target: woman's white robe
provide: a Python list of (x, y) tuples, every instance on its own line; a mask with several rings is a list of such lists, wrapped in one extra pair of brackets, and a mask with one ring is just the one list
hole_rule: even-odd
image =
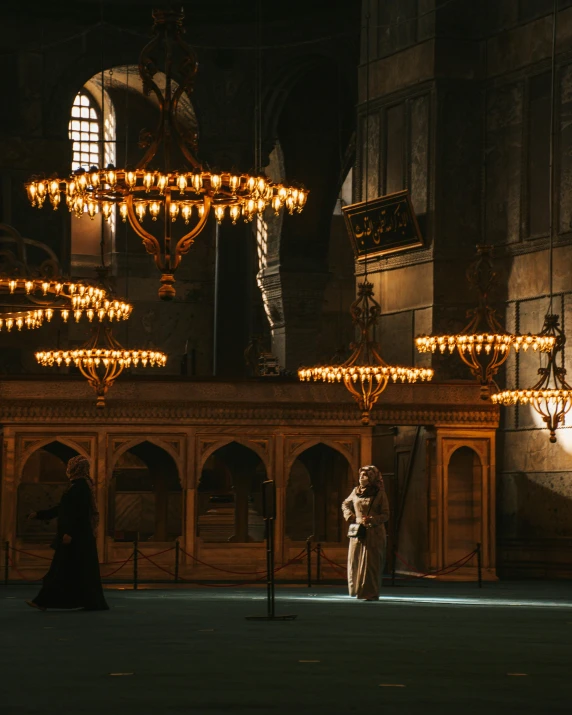
[(388, 521), (390, 513), (388, 499), (384, 489), (380, 489), (370, 505), (373, 497), (361, 497), (357, 495), (355, 488), (342, 505), (343, 514), (346, 521), (360, 524), (364, 517), (368, 515), (372, 517), (365, 541), (355, 538), (350, 538), (348, 557), (348, 584), (350, 596), (356, 596), (360, 599), (375, 600), (379, 598), (386, 545), (386, 531), (384, 523)]

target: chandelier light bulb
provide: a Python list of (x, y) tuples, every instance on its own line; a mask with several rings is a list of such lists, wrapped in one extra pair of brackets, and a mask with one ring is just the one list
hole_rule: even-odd
[(168, 184), (168, 177), (162, 174), (158, 176), (157, 181), (157, 186), (161, 195), (164, 193), (165, 189)]
[(232, 223), (235, 224), (240, 216), (240, 205), (236, 204), (235, 204), (231, 206), (229, 210), (229, 214), (232, 220)]
[(172, 223), (173, 222), (175, 222), (179, 213), (180, 209), (179, 204), (176, 202), (172, 202), (170, 205), (169, 211)]
[(157, 201), (154, 201), (150, 203), (149, 208), (149, 212), (151, 216), (153, 221), (156, 221), (160, 213), (161, 204)]
[(181, 208), (181, 214), (185, 222), (185, 224), (189, 224), (189, 221), (192, 214), (192, 205), (190, 204), (183, 204)]
[(149, 193), (154, 183), (154, 175), (150, 172), (146, 172), (143, 179), (143, 183), (147, 193)]
[(225, 207), (223, 206), (216, 206), (214, 210), (215, 216), (216, 219), (219, 224), (221, 223), (224, 217), (225, 213)]
[(142, 223), (145, 217), (147, 209), (147, 204), (144, 202), (137, 202), (135, 209), (136, 214), (139, 221), (140, 222)]
[(199, 173), (195, 174), (193, 174), (192, 179), (192, 186), (195, 192), (199, 193), (203, 185), (202, 175)]

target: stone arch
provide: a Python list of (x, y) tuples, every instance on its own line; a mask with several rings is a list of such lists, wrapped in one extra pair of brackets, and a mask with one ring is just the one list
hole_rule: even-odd
[(480, 455), (473, 444), (464, 444), (456, 446), (449, 455), (446, 468), (446, 519), (445, 546), (447, 563), (453, 563), (472, 551), (478, 542), (482, 542), (483, 500), (483, 463)]
[(293, 463), (301, 453), (317, 445), (322, 444), (340, 453), (348, 462), (351, 469), (357, 473), (358, 465), (356, 456), (353, 449), (355, 442), (341, 442), (327, 437), (317, 436), (317, 437), (303, 441), (291, 443), (285, 459), (285, 472), (288, 473)]
[(309, 538), (322, 542), (339, 543), (343, 537), (340, 507), (343, 500), (347, 495), (352, 469), (351, 461), (343, 450), (327, 444), (323, 441), (317, 439), (312, 446), (306, 445), (298, 451), (287, 472), (285, 526), (285, 535), (293, 541), (304, 541)]
[(234, 442), (256, 453), (263, 463), (267, 473), (269, 473), (271, 468), (269, 453), (253, 440), (249, 440), (238, 435), (235, 435), (204, 443), (204, 449), (200, 455), (197, 472), (198, 477), (200, 480), (200, 474), (207, 460), (217, 451), (223, 447)]
[[(47, 438), (34, 442), (22, 455), (17, 482), (16, 501), (16, 536), (26, 542), (50, 543), (56, 534), (56, 522), (29, 521), (25, 516), (31, 512), (50, 508), (58, 504), (68, 485), (66, 473), (66, 464), (69, 459), (80, 454), (91, 461), (89, 456), (81, 447), (70, 440), (59, 438)], [(26, 478), (26, 469), (29, 465), (36, 473), (33, 478)]]
[[(302, 363), (330, 358), (339, 346), (334, 320), (324, 328), (325, 291), (334, 276), (336, 283), (338, 275), (353, 285), (353, 257), (342, 226), (334, 225), (333, 216), (347, 167), (345, 157), (354, 131), (355, 117), (355, 90), (342, 72), (340, 58), (327, 54), (312, 53), (289, 61), (288, 66), (278, 68), (267, 89), (264, 135), (266, 139), (265, 154), (269, 158), (277, 140), (281, 148), (288, 177), (303, 177), (306, 184), (312, 187), (312, 197), (296, 220), (285, 214), (280, 223), (268, 224), (268, 251), (267, 266), (260, 266), (258, 281), (271, 328), (272, 350), (283, 367), (294, 370)], [(348, 249), (344, 259), (336, 260), (334, 274), (330, 269), (333, 255), (339, 254), (338, 243)], [(334, 289), (336, 300), (330, 304), (338, 306), (340, 289)], [(306, 110), (300, 114), (299, 106), (305, 106)], [(335, 240), (339, 235), (345, 236), (343, 241)]]
[(111, 478), (108, 483), (106, 533), (116, 542), (137, 540), (159, 542), (170, 542), (182, 534), (183, 526), (183, 493), (179, 462), (165, 444), (157, 444), (157, 440), (139, 438), (123, 445), (114, 456)]
[(171, 444), (162, 440), (158, 437), (149, 435), (147, 436), (137, 436), (128, 441), (123, 442), (112, 454), (109, 461), (107, 475), (107, 479), (110, 479), (116, 464), (123, 454), (140, 444), (148, 442), (165, 451), (172, 457), (177, 467), (179, 479), (182, 488), (184, 488), (183, 477), (183, 471), (184, 465), (180, 454), (178, 454)]
[(197, 501), (196, 522), (197, 536), (204, 542), (233, 542), (237, 543), (258, 542), (264, 540), (264, 528), (262, 512), (262, 483), (268, 476), (266, 463), (258, 449), (254, 449), (252, 444), (246, 444), (242, 441), (231, 439), (209, 450), (209, 456), (203, 461), (197, 488)]
[(23, 451), (20, 460), (17, 476), (17, 483), (21, 480), (22, 473), (28, 460), (33, 453), (53, 443), (59, 443), (72, 450), (78, 455), (84, 456), (90, 463), (90, 467), (93, 474), (93, 461), (92, 457), (85, 447), (69, 438), (60, 436), (44, 437), (36, 441)]

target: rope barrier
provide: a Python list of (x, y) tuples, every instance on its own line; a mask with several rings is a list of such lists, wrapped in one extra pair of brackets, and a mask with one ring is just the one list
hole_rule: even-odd
[(345, 573), (347, 573), (347, 566), (343, 566), (332, 561), (325, 553), (323, 548), (321, 552), (323, 557), (328, 563), (344, 572)]
[(15, 565), (12, 558), (8, 555), (8, 559), (10, 566), (24, 581), (32, 583), (37, 583), (41, 581), (43, 579), (30, 579), (25, 576)]
[(52, 557), (47, 557), (19, 549), (15, 547), (10, 547), (13, 552), (16, 552), (24, 554), (39, 559), (50, 561), (52, 560)]
[[(425, 578), (429, 576), (444, 575), (448, 575), (458, 570), (471, 561), (473, 557), (477, 554), (477, 549), (464, 556), (461, 559), (438, 570), (433, 572), (418, 573), (411, 576), (404, 576), (405, 579)], [(322, 555), (327, 562), (334, 567), (346, 573), (346, 567), (332, 561), (322, 549)], [(399, 554), (396, 554), (397, 558), (407, 567), (416, 570), (412, 566), (405, 561)]]
[[(249, 572), (239, 572), (212, 565), (199, 559), (181, 548), (180, 551), (198, 563), (212, 569), (225, 573), (236, 575), (260, 575), (264, 576), (266, 574), (266, 570), (260, 570)], [(303, 549), (299, 554), (292, 559), (276, 569), (275, 568), (275, 573), (281, 570), (287, 566), (300, 560), (302, 556), (305, 556), (307, 550)]]
[[(251, 575), (259, 577), (253, 580), (229, 584), (207, 584), (201, 581), (186, 579), (155, 562), (153, 558), (173, 551), (177, 548), (175, 546), (147, 555), (138, 548), (136, 552), (157, 568), (175, 579), (186, 583), (214, 587), (234, 587), (244, 585), (254, 585), (262, 582), (266, 577), (266, 571), (259, 570), (247, 572), (230, 570), (203, 561), (180, 547), (180, 551), (197, 563), (217, 571), (234, 575)], [(458, 570), (471, 561), (478, 552), (477, 548), (464, 557), (438, 570), (418, 573), (403, 576), (404, 579), (419, 579), (441, 575), (448, 575)], [(311, 553), (317, 551), (317, 546), (308, 551), (305, 547), (297, 555), (280, 566), (274, 569), (274, 573), (278, 573), (289, 566), (300, 562)], [(100, 577), (105, 580), (117, 573), (133, 560), (135, 553), (132, 553), (126, 560), (100, 563), (100, 566), (114, 565), (119, 564), (118, 568)], [(321, 554), (327, 563), (346, 575), (347, 567), (333, 561), (321, 548)], [(19, 553), (41, 560), (51, 561), (51, 558), (13, 547), (10, 548), (15, 553)], [(37, 582), (42, 579), (29, 579), (16, 567), (14, 560), (8, 555), (8, 561), (12, 569), (24, 580), (28, 582)], [(395, 553), (396, 558), (405, 566), (413, 571), (417, 570), (398, 553)]]
[[(113, 571), (108, 574), (104, 575), (100, 575), (102, 579), (106, 579), (113, 575), (119, 571), (128, 563), (133, 559), (133, 554), (131, 554), (127, 560), (123, 561), (119, 567)], [(116, 562), (114, 563), (118, 563), (120, 562)]]
[(181, 548), (180, 551), (196, 562), (209, 568), (226, 573), (237, 575), (253, 575), (264, 574), (267, 572), (260, 570), (249, 572), (239, 572), (226, 569), (209, 564), (199, 559)]
[[(265, 579), (265, 575), (253, 581), (248, 581), (240, 583), (222, 584), (207, 584), (201, 581), (195, 581), (178, 576), (180, 580), (186, 583), (217, 588), (230, 587), (234, 587), (242, 585), (251, 585), (259, 583)], [(171, 571), (154, 562), (151, 558), (139, 551), (140, 555), (151, 563), (157, 568), (175, 578), (175, 574)]]
[[(425, 578), (429, 576), (443, 575), (447, 575), (457, 570), (468, 563), (477, 553), (476, 549), (455, 562), (435, 571), (417, 573), (414, 575), (403, 577), (410, 579), (421, 578)], [(396, 558), (409, 568), (415, 571), (418, 571), (407, 562), (396, 552)]]

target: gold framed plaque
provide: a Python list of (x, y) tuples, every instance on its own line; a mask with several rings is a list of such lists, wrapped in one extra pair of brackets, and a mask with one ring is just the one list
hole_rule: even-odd
[(352, 242), (356, 258), (361, 261), (367, 257), (375, 257), (424, 246), (424, 242), (410, 198), (408, 189), (368, 201), (361, 202), (342, 207), (345, 223)]

